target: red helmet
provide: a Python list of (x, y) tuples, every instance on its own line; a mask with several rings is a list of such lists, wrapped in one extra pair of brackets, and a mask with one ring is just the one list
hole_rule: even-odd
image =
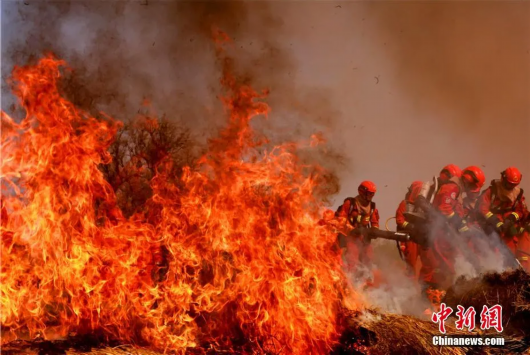
[(358, 192), (360, 196), (369, 201), (370, 201), (375, 194), (376, 192), (376, 186), (373, 182), (369, 181), (364, 181), (359, 185), (358, 190)]
[(457, 177), (461, 177), (462, 173), (460, 168), (457, 166), (453, 164), (449, 164), (442, 169), (439, 176), (441, 180), (448, 180), (455, 176)]
[(483, 170), (476, 166), (469, 166), (462, 171), (462, 178), (464, 185), (469, 192), (479, 192), (484, 184), (486, 179)]
[(501, 177), (504, 184), (509, 185), (506, 187), (512, 188), (516, 187), (521, 182), (522, 176), (522, 175), (519, 170), (515, 167), (508, 167), (507, 169), (502, 172), (501, 173)]

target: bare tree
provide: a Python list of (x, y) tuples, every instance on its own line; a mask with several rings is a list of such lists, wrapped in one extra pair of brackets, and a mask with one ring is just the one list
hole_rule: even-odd
[(160, 118), (152, 118), (146, 115), (141, 115), (131, 121), (126, 122), (118, 132), (115, 140), (109, 149), (112, 159), (111, 163), (100, 167), (106, 178), (116, 193), (118, 205), (126, 217), (142, 211), (146, 202), (152, 195), (152, 190), (150, 186), (150, 181), (156, 173), (157, 166), (167, 158), (172, 162), (172, 176), (180, 176), (183, 166), (192, 166), (195, 156), (195, 145), (188, 128), (173, 122), (164, 117)]

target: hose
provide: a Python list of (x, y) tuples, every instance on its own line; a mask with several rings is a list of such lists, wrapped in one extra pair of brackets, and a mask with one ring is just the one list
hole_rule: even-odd
[(386, 221), (385, 223), (385, 227), (387, 231), (391, 231), (390, 230), (388, 226), (388, 222), (392, 219), (396, 219), (396, 218), (394, 215), (393, 217), (389, 217)]

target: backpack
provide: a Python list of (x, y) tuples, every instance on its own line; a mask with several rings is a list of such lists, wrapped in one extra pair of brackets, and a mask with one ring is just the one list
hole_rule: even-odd
[[(351, 216), (350, 215), (353, 211), (355, 204), (354, 198), (350, 197), (349, 197), (344, 200), (344, 203), (347, 201), (351, 202), (350, 203), (350, 208), (348, 212), (347, 211), (347, 216)], [(335, 217), (339, 217), (339, 215), (342, 210), (344, 205), (345, 204), (341, 204), (337, 209), (335, 213)], [(370, 211), (370, 216), (372, 215), (376, 207), (376, 206), (375, 202), (371, 202)]]

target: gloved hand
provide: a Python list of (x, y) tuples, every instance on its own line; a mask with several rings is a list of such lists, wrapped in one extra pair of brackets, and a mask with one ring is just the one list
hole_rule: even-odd
[(515, 227), (515, 217), (512, 215), (511, 215), (504, 219), (503, 224), (501, 227), (502, 234), (503, 233), (510, 235), (516, 235), (517, 233), (517, 231)]

